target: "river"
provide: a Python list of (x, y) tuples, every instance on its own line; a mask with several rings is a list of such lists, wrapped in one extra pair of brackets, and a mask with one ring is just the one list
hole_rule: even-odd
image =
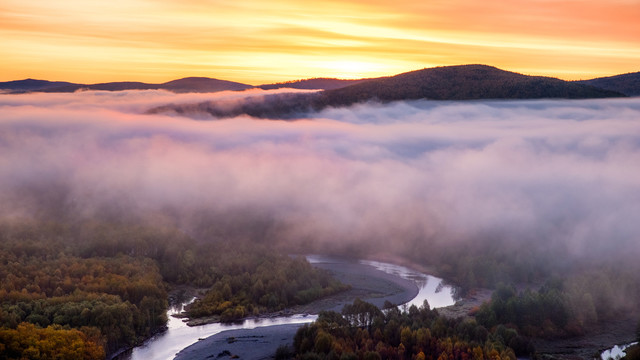
[[(118, 356), (117, 360), (172, 360), (179, 351), (200, 340), (226, 330), (243, 329), (253, 329), (259, 327), (276, 325), (309, 323), (315, 320), (318, 316), (302, 314), (284, 317), (253, 319), (248, 319), (241, 323), (235, 324), (224, 324), (218, 323), (189, 327), (182, 320), (173, 316), (182, 312), (184, 306), (194, 300), (191, 300), (169, 309), (167, 314), (169, 318), (167, 331), (148, 339), (144, 344)], [(379, 270), (409, 280), (414, 281), (419, 290), (418, 295), (405, 305), (413, 305), (420, 306), (426, 298), (432, 308), (448, 306), (455, 304), (454, 289), (450, 286), (444, 284), (442, 279), (427, 275), (402, 266), (381, 262), (363, 260), (359, 262)], [(307, 256), (311, 264), (327, 261), (334, 263), (342, 260), (318, 256)]]
[(404, 266), (374, 261), (369, 261), (361, 260), (360, 263), (366, 264), (384, 272), (404, 278), (415, 282), (419, 290), (418, 295), (410, 301), (404, 305), (409, 306), (414, 305), (418, 307), (422, 306), (426, 299), (431, 308), (438, 308), (450, 306), (455, 304), (456, 300), (454, 293), (454, 289), (451, 285), (446, 285), (442, 279), (413, 270)]
[(620, 359), (626, 355), (625, 350), (629, 347), (634, 345), (638, 343), (636, 342), (635, 342), (623, 345), (616, 345), (612, 348), (602, 352), (601, 356), (601, 360), (607, 360), (612, 359), (617, 360), (615, 359)]

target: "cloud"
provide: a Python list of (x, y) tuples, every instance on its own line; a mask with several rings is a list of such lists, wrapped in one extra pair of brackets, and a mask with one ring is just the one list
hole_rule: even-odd
[(67, 214), (75, 219), (89, 219), (98, 216), (123, 216), (141, 219), (160, 215), (196, 235), (206, 223), (222, 237), (239, 233), (318, 248), (407, 249), (417, 245), (434, 247), (497, 240), (561, 250), (570, 257), (640, 255), (640, 225), (635, 219), (640, 211), (640, 122), (640, 99), (572, 101), (556, 100), (452, 102), (419, 101), (360, 105), (349, 108), (329, 109), (294, 122), (258, 120), (243, 116), (211, 122), (144, 112), (164, 104), (198, 103), (202, 101), (233, 102), (245, 96), (261, 97), (271, 92), (255, 90), (251, 93), (173, 94), (161, 91), (83, 92), (72, 94), (0, 95), (0, 194), (2, 218)]

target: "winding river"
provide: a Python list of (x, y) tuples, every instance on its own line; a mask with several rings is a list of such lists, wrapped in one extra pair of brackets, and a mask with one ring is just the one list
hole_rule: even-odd
[[(193, 301), (193, 299), (168, 310), (169, 319), (167, 331), (152, 337), (143, 344), (117, 357), (118, 360), (171, 360), (182, 349), (202, 339), (226, 330), (243, 329), (253, 329), (259, 327), (277, 325), (310, 323), (318, 317), (314, 315), (296, 315), (284, 317), (253, 319), (248, 319), (241, 323), (235, 324), (222, 324), (218, 323), (189, 327), (182, 320), (173, 316), (182, 312), (184, 306)], [(444, 284), (442, 279), (427, 275), (402, 266), (382, 262), (361, 260), (360, 264), (368, 265), (383, 272), (409, 280), (414, 281), (419, 290), (418, 295), (405, 305), (413, 305), (420, 306), (426, 298), (432, 308), (454, 305), (454, 289), (450, 286)], [(308, 256), (308, 260), (312, 263), (319, 263), (329, 259), (333, 263), (347, 260), (340, 260), (318, 256)]]
[(450, 285), (446, 285), (442, 279), (416, 271), (412, 269), (403, 266), (381, 262), (360, 260), (360, 263), (368, 265), (385, 272), (406, 279), (414, 281), (417, 286), (419, 291), (416, 297), (404, 305), (409, 306), (414, 305), (418, 307), (422, 306), (425, 300), (427, 300), (431, 308), (439, 308), (454, 305), (456, 301), (454, 294), (454, 289)]

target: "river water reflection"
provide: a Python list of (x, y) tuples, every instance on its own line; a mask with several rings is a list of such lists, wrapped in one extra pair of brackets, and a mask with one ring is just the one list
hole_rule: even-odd
[(381, 262), (361, 260), (360, 263), (372, 266), (377, 269), (415, 282), (419, 290), (419, 294), (405, 305), (409, 306), (414, 305), (419, 307), (423, 304), (424, 300), (427, 300), (431, 308), (437, 308), (449, 306), (455, 304), (456, 300), (455, 292), (455, 288), (444, 283), (443, 279), (428, 275), (419, 272), (403, 266)]
[(617, 345), (610, 349), (605, 351), (601, 354), (601, 359), (604, 360), (615, 359), (613, 360), (620, 359), (626, 355), (625, 350), (629, 347), (634, 345), (638, 342), (634, 342), (629, 344), (623, 345)]
[[(285, 317), (277, 317), (265, 319), (248, 319), (241, 323), (235, 324), (222, 324), (218, 323), (189, 327), (182, 320), (171, 315), (179, 314), (183, 311), (183, 307), (195, 299), (190, 300), (168, 310), (168, 330), (147, 340), (144, 344), (118, 356), (117, 360), (171, 360), (182, 349), (202, 339), (226, 330), (245, 329), (251, 329), (265, 326), (308, 323), (313, 321), (318, 317), (314, 315), (296, 315)], [(424, 300), (427, 300), (432, 308), (447, 306), (455, 303), (454, 296), (454, 289), (450, 286), (444, 285), (442, 280), (429, 275), (423, 274), (402, 266), (374, 261), (361, 261), (362, 264), (368, 265), (380, 270), (415, 282), (419, 289), (418, 296), (406, 304), (421, 306)], [(327, 257), (307, 256), (308, 260), (312, 263), (322, 262)], [(346, 260), (330, 259), (330, 262), (348, 261)]]
[(294, 315), (289, 317), (280, 317), (265, 319), (248, 319), (241, 323), (235, 324), (224, 324), (218, 323), (189, 327), (182, 320), (172, 317), (169, 318), (168, 330), (151, 338), (142, 345), (135, 348), (117, 358), (120, 360), (172, 360), (178, 352), (184, 348), (202, 339), (226, 330), (245, 329), (253, 329), (257, 327), (290, 324), (300, 324), (312, 322), (318, 317), (314, 315)]

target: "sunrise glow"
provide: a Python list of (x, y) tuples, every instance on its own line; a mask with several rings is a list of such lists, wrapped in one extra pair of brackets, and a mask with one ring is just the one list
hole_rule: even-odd
[(568, 79), (584, 79), (640, 70), (640, 2), (633, 0), (616, 0), (605, 2), (593, 0), (546, 0), (417, 2), (412, 0), (380, 1), (349, 0), (335, 1), (252, 0), (235, 2), (216, 0), (129, 0), (95, 1), (64, 0), (45, 2), (37, 0), (3, 0), (0, 4), (0, 43), (3, 49), (0, 59), (0, 81), (30, 78), (83, 82), (132, 81), (160, 82), (187, 76), (204, 76), (255, 84), (314, 77), (356, 78), (382, 76), (434, 66), (480, 63), (533, 75), (548, 75)]

